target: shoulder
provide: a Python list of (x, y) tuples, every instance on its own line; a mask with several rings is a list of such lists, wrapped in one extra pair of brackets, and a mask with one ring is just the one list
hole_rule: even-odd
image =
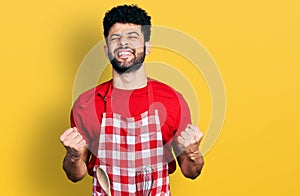
[(155, 97), (159, 97), (165, 99), (172, 99), (174, 101), (180, 101), (184, 100), (184, 99), (181, 93), (176, 90), (172, 87), (162, 82), (152, 79), (150, 79), (150, 80), (153, 90)]
[(103, 83), (93, 88), (86, 91), (79, 96), (75, 102), (73, 107), (77, 108), (77, 109), (81, 108), (85, 108), (89, 106), (94, 106), (96, 101), (101, 100), (105, 96), (110, 85), (112, 81), (110, 80), (108, 81)]
[[(187, 116), (185, 117), (189, 118), (190, 114), (189, 106), (188, 106), (187, 102), (181, 93), (180, 93), (173, 88), (168, 85), (158, 81), (154, 80), (151, 81), (153, 91), (154, 99), (155, 102), (164, 107), (163, 111), (168, 112), (166, 113), (167, 119), (167, 120), (170, 124), (174, 125), (174, 121), (182, 121), (179, 119), (183, 116)], [(172, 121), (173, 122), (168, 121), (168, 119)], [(177, 128), (173, 128), (174, 131)]]

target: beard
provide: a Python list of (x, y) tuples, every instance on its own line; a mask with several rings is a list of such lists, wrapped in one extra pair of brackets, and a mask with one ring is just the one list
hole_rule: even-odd
[(144, 61), (146, 53), (145, 55), (145, 52), (146, 48), (144, 45), (144, 51), (136, 54), (136, 50), (128, 47), (124, 47), (116, 49), (115, 51), (119, 50), (120, 49), (131, 49), (133, 52), (134, 57), (132, 60), (124, 62), (117, 60), (115, 56), (113, 56), (111, 52), (108, 52), (109, 59), (115, 71), (120, 74), (133, 72), (139, 69), (142, 65)]

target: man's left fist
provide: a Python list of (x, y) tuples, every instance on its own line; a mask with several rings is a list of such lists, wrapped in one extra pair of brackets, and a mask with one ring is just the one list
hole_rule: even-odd
[(180, 136), (178, 136), (177, 140), (181, 149), (182, 149), (188, 158), (190, 158), (193, 162), (196, 158), (201, 157), (201, 155), (199, 150), (199, 146), (203, 136), (203, 134), (199, 129), (198, 127), (191, 125), (187, 125), (187, 128), (183, 131), (182, 131)]

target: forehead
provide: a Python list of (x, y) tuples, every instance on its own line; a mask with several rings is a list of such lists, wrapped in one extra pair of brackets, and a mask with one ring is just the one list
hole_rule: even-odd
[(116, 23), (110, 28), (109, 33), (109, 35), (114, 34), (120, 34), (124, 33), (133, 32), (141, 33), (141, 25), (138, 25), (130, 23)]

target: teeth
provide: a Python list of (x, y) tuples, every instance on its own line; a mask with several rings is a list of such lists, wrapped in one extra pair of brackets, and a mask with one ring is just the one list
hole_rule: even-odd
[(132, 53), (128, 52), (121, 52), (117, 54), (120, 56), (125, 55), (130, 55)]
[(121, 56), (126, 55), (130, 55), (132, 53), (128, 52), (121, 52), (117, 55)]
[(122, 55), (127, 56), (128, 56), (132, 54), (132, 52), (128, 50), (126, 51), (122, 50), (118, 52), (117, 55), (120, 56), (124, 56)]

